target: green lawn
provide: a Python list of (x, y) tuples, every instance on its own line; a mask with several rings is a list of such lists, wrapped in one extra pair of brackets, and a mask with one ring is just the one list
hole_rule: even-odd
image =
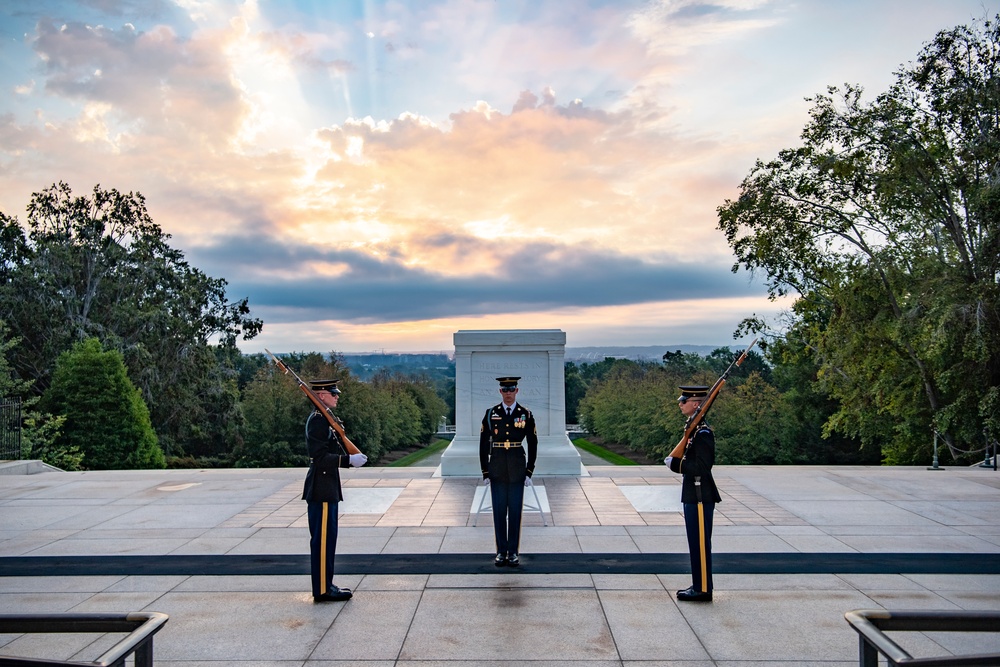
[(571, 442), (578, 448), (603, 459), (614, 465), (638, 465), (638, 463), (616, 453), (612, 452), (597, 445), (584, 438), (577, 438)]
[(414, 465), (420, 461), (432, 455), (445, 449), (450, 444), (450, 440), (440, 439), (430, 443), (427, 447), (411, 453), (389, 464), (388, 467), (402, 467)]

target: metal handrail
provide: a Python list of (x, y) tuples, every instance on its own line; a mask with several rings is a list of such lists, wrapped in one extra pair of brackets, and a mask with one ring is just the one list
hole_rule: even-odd
[(126, 613), (0, 614), (0, 634), (49, 633), (93, 633), (126, 632), (130, 633), (93, 662), (81, 662), (7, 656), (0, 656), (0, 667), (23, 667), (47, 665), (90, 665), (102, 667), (124, 666), (126, 657), (134, 654), (134, 667), (151, 667), (153, 663), (153, 637), (169, 619), (168, 615), (160, 612), (132, 612)]
[(845, 619), (859, 635), (859, 667), (878, 667), (878, 654), (884, 655), (889, 665), (919, 665), (923, 667), (979, 666), (1000, 664), (1000, 653), (922, 658), (914, 658), (883, 632), (887, 631), (996, 632), (1000, 632), (1000, 611), (923, 611), (855, 610), (845, 613)]

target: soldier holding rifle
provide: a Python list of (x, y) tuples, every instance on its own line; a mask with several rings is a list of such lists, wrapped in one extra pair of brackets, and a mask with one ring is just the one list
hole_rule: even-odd
[[(702, 421), (688, 441), (682, 457), (668, 456), (664, 462), (672, 471), (683, 475), (681, 496), (690, 555), (693, 583), (688, 589), (677, 591), (677, 599), (681, 601), (712, 601), (711, 540), (715, 504), (722, 501), (711, 472), (715, 459), (715, 443), (714, 434), (710, 427)], [(697, 412), (708, 395), (710, 389), (705, 386), (681, 386), (681, 394), (677, 399), (680, 410), (688, 420)]]
[[(307, 512), (310, 535), (311, 577), (314, 602), (347, 601), (353, 596), (350, 589), (337, 587), (333, 583), (335, 553), (338, 533), (338, 506), (343, 497), (339, 469), (352, 466), (361, 467), (368, 461), (363, 453), (348, 454), (340, 435), (343, 431), (341, 422), (331, 413), (323, 414), (317, 406), (307, 419), (305, 429), (310, 465), (304, 484), (303, 499), (307, 501)], [(328, 410), (336, 409), (340, 394), (336, 380), (319, 380), (310, 382), (310, 390)], [(341, 428), (334, 430), (331, 419)]]
[(333, 586), (334, 562), (338, 530), (338, 505), (343, 499), (339, 469), (352, 466), (359, 467), (365, 465), (367, 458), (345, 433), (342, 421), (333, 414), (341, 393), (337, 386), (338, 380), (317, 380), (307, 383), (266, 347), (266, 352), (282, 372), (292, 376), (300, 389), (315, 407), (307, 419), (305, 433), (310, 465), (305, 481), (302, 499), (307, 500), (307, 515), (310, 534), (310, 556), (312, 589), (314, 602), (346, 601), (352, 597), (350, 589)]
[(307, 383), (265, 346), (264, 350), (281, 372), (292, 376), (299, 387), (313, 405), (313, 411), (306, 420), (306, 448), (309, 453), (309, 468), (301, 498), (307, 502), (306, 513), (309, 522), (309, 564), (312, 575), (313, 602), (340, 602), (352, 599), (351, 589), (333, 586), (333, 561), (337, 551), (337, 510), (344, 493), (340, 486), (340, 469), (353, 466), (360, 469), (369, 460), (344, 432), (344, 423), (332, 413), (340, 399), (340, 391), (337, 387), (337, 380), (317, 380)]
[(663, 462), (673, 471), (683, 475), (681, 496), (692, 568), (693, 584), (688, 589), (677, 591), (677, 600), (708, 602), (712, 601), (711, 537), (715, 504), (722, 501), (711, 472), (715, 460), (715, 440), (713, 431), (704, 421), (708, 411), (733, 370), (742, 365), (755, 343), (756, 338), (737, 357), (711, 388), (704, 386), (681, 386), (681, 395), (677, 399), (679, 407), (686, 420), (683, 437)]

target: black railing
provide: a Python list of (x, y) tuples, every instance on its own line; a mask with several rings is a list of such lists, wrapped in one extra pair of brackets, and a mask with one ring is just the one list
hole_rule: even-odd
[(855, 610), (845, 613), (846, 620), (859, 635), (859, 667), (878, 667), (879, 654), (885, 656), (888, 665), (919, 665), (923, 667), (979, 666), (1000, 664), (1000, 653), (918, 658), (913, 657), (885, 634), (886, 631), (947, 632), (1000, 632), (1000, 611), (913, 611)]
[(23, 667), (47, 665), (94, 665), (104, 667), (123, 667), (127, 657), (134, 655), (134, 667), (151, 667), (153, 663), (153, 637), (168, 620), (168, 615), (157, 612), (132, 612), (115, 614), (99, 613), (30, 614), (0, 614), (0, 634), (49, 633), (115, 633), (128, 632), (129, 634), (93, 662), (66, 661), (8, 656), (0, 656), (0, 665), (7, 667)]
[(21, 426), (22, 416), (20, 399), (15, 398), (0, 399), (0, 460), (19, 460), (21, 456)]

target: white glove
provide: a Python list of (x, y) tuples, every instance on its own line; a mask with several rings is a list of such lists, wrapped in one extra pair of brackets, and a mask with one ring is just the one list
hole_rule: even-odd
[(526, 476), (524, 484), (525, 487), (529, 487), (533, 486), (533, 483), (531, 478)]
[(664, 460), (664, 464), (669, 467), (670, 466), (673, 459), (673, 457), (671, 456), (667, 456)]
[(367, 462), (368, 458), (365, 454), (361, 453), (356, 454), (349, 455), (350, 466), (355, 467), (359, 467), (363, 466)]
[(490, 479), (487, 477), (488, 478), (484, 478), (484, 486), (486, 486), (486, 487), (490, 486)]

